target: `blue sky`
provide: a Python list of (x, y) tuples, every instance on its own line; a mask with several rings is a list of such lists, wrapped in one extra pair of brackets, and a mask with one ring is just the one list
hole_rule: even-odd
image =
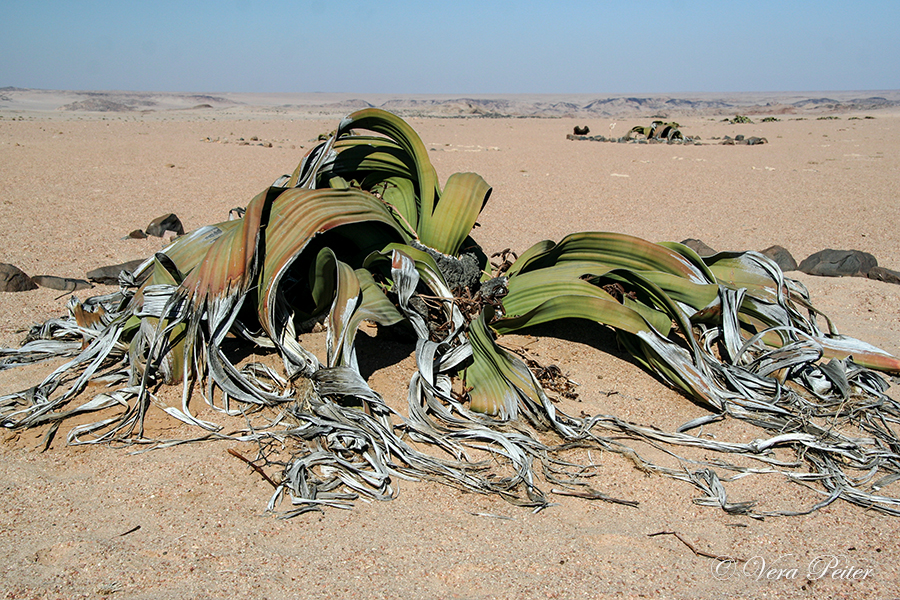
[(247, 0), (192, 1), (0, 0), (0, 85), (49, 89), (217, 92), (349, 92), (378, 94), (641, 93), (863, 90), (900, 89), (900, 0), (812, 1), (588, 1), (350, 0), (283, 1)]

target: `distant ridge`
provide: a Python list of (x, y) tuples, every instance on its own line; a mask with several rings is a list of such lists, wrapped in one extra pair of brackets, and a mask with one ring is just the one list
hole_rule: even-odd
[(302, 117), (335, 117), (364, 108), (379, 107), (405, 117), (619, 117), (732, 115), (737, 114), (764, 115), (823, 115), (847, 112), (900, 109), (900, 91), (887, 91), (872, 95), (861, 92), (839, 92), (820, 95), (795, 93), (697, 94), (592, 97), (587, 95), (510, 95), (459, 97), (445, 96), (411, 95), (288, 94), (221, 93), (217, 94), (109, 91), (70, 91), (32, 90), (9, 86), (0, 88), (0, 111), (58, 111), (96, 113), (162, 113), (166, 111), (202, 110), (206, 112), (239, 116), (244, 113), (295, 115)]

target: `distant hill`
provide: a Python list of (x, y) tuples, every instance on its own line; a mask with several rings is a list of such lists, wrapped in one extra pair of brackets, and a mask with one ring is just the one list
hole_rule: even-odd
[(658, 94), (642, 96), (615, 95), (603, 96), (552, 94), (491, 95), (477, 96), (327, 94), (179, 93), (158, 92), (33, 90), (9, 86), (0, 88), (0, 111), (58, 111), (96, 113), (123, 113), (203, 110), (238, 116), (249, 113), (271, 113), (313, 117), (340, 116), (362, 108), (379, 107), (405, 117), (599, 117), (614, 118), (685, 115), (689, 116), (749, 114), (754, 115), (823, 115), (848, 112), (900, 109), (900, 91), (864, 92), (829, 92), (821, 94), (802, 93)]

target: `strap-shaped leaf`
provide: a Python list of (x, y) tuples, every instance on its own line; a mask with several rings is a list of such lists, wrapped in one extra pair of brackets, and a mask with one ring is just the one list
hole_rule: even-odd
[(555, 414), (549, 401), (534, 376), (523, 362), (498, 346), (494, 340), (487, 323), (495, 315), (492, 306), (486, 306), (484, 311), (470, 323), (469, 340), (472, 347), (472, 365), (466, 369), (465, 382), (471, 388), (469, 392), (471, 410), (499, 417), (504, 420), (515, 419), (520, 412), (519, 402), (525, 403), (526, 413), (532, 415), (543, 413), (549, 407), (551, 416)]
[[(512, 317), (503, 317), (491, 325), (501, 334), (511, 333), (530, 326), (563, 319), (578, 318), (594, 321), (634, 333), (651, 328), (648, 323), (639, 312), (614, 300), (584, 295), (559, 295), (544, 301), (530, 310)], [(672, 323), (666, 318), (666, 324)]]
[(256, 260), (262, 225), (267, 221), (272, 203), (284, 190), (272, 187), (257, 195), (248, 205), (244, 217), (238, 221), (239, 225), (224, 231), (210, 245), (202, 261), (187, 276), (182, 284), (183, 293), (193, 305), (196, 311), (200, 309), (201, 303), (243, 295), (253, 282), (256, 274)]
[(310, 275), (313, 285), (312, 295), (318, 309), (328, 309), (326, 343), (327, 367), (343, 366), (357, 369), (354, 345), (357, 331), (361, 321), (368, 320), (388, 327), (404, 319), (374, 280), (369, 272), (363, 269), (354, 270), (347, 264), (338, 260), (331, 248), (323, 248), (318, 255)]
[(355, 362), (352, 357), (352, 339), (355, 333), (355, 326), (350, 333), (350, 322), (361, 301), (361, 291), (358, 278), (352, 268), (337, 259), (331, 248), (323, 248), (317, 256), (314, 270), (310, 273), (314, 278), (313, 296), (321, 306), (327, 296), (330, 302), (330, 310), (327, 318), (326, 337), (327, 367), (348, 366)]
[(417, 173), (415, 164), (411, 156), (398, 144), (392, 140), (385, 138), (362, 136), (350, 136), (335, 143), (335, 157), (324, 165), (319, 175), (321, 187), (335, 175), (358, 182), (362, 188), (379, 196), (387, 203), (395, 208), (401, 217), (403, 222), (409, 226), (411, 235), (415, 236), (419, 217), (419, 208), (417, 196)]
[(420, 203), (420, 214), (429, 216), (433, 213), (439, 192), (437, 176), (429, 158), (427, 150), (418, 134), (402, 119), (386, 111), (374, 108), (359, 110), (342, 120), (338, 129), (338, 136), (353, 129), (364, 129), (385, 135), (394, 141), (409, 154), (415, 166), (417, 176), (416, 181)]
[(427, 252), (405, 244), (392, 243), (387, 245), (379, 252), (370, 254), (363, 263), (363, 267), (367, 269), (373, 268), (380, 263), (391, 263), (393, 251), (399, 251), (414, 261), (415, 268), (426, 285), (433, 290), (448, 290), (444, 296), (448, 299), (452, 296), (434, 258)]
[(578, 262), (549, 267), (510, 277), (508, 285), (509, 294), (503, 299), (504, 317), (493, 325), (500, 333), (508, 333), (524, 327), (564, 318), (584, 318), (636, 333), (647, 328), (649, 323), (664, 334), (668, 333), (672, 321), (671, 317), (649, 306), (634, 302), (627, 306), (614, 298), (606, 291), (582, 278), (587, 275), (603, 274), (608, 271), (596, 264)]
[(568, 235), (557, 244), (542, 242), (525, 253), (513, 264), (508, 273), (511, 277), (518, 273), (568, 261), (595, 261), (613, 268), (620, 268), (641, 271), (658, 271), (681, 276), (698, 283), (710, 283), (705, 272), (679, 253), (670, 250), (662, 246), (626, 234), (602, 232), (586, 232)]
[(351, 235), (341, 237), (340, 249), (343, 255), (352, 254), (363, 257), (393, 241), (404, 241), (408, 236), (385, 205), (372, 195), (358, 190), (311, 190), (293, 189), (284, 192), (273, 206), (271, 220), (266, 232), (266, 256), (258, 284), (259, 294), (258, 309), (261, 324), (273, 338), (279, 336), (279, 332), (288, 318), (286, 305), (277, 305), (282, 279), (289, 268), (317, 235), (354, 224), (366, 224), (365, 228), (354, 228)]
[(473, 173), (457, 173), (450, 176), (445, 186), (433, 215), (424, 212), (419, 229), (419, 238), (422, 243), (438, 251), (451, 256), (456, 256), (459, 252), (460, 247), (473, 228), (477, 218), (490, 196), (491, 188), (480, 175)]

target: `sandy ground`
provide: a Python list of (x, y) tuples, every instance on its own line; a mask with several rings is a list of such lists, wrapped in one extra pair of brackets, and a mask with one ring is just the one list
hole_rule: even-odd
[[(7, 598), (220, 598), (737, 598), (900, 598), (900, 520), (838, 502), (810, 516), (755, 521), (691, 503), (697, 490), (662, 477), (648, 477), (618, 456), (593, 453), (598, 488), (613, 496), (640, 502), (638, 508), (560, 497), (557, 505), (536, 515), (492, 497), (475, 496), (428, 482), (401, 482), (393, 502), (359, 502), (352, 511), (327, 510), (282, 522), (264, 510), (272, 488), (227, 450), (253, 455), (253, 447), (223, 442), (192, 444), (138, 454), (115, 447), (65, 447), (66, 424), (48, 452), (39, 452), (42, 432), (4, 435), (0, 454), (0, 592)], [(899, 270), (900, 115), (874, 112), (875, 119), (798, 120), (742, 125), (723, 124), (719, 117), (679, 117), (684, 133), (703, 138), (702, 146), (631, 145), (566, 141), (574, 125), (589, 125), (595, 134), (621, 133), (650, 119), (412, 119), (442, 180), (457, 171), (478, 171), (494, 188), (474, 236), (487, 251), (523, 250), (537, 241), (584, 230), (622, 231), (656, 241), (700, 238), (715, 249), (762, 249), (780, 243), (800, 259), (826, 247), (869, 251), (887, 268)], [(0, 261), (16, 264), (29, 274), (80, 277), (96, 266), (145, 257), (162, 246), (160, 239), (121, 239), (159, 215), (175, 211), (188, 229), (219, 220), (296, 165), (318, 134), (334, 129), (335, 120), (185, 111), (139, 115), (0, 111)], [(564, 410), (608, 413), (669, 431), (704, 412), (626, 359), (603, 328), (565, 324), (504, 340), (557, 364), (581, 385), (579, 402), (563, 405)], [(844, 332), (900, 354), (900, 287), (868, 280), (815, 278), (794, 273)], [(365, 338), (359, 343), (380, 358), (361, 362), (370, 382), (391, 404), (402, 405), (413, 366), (412, 347)], [(66, 299), (52, 289), (0, 295), (0, 347), (17, 345), (23, 327), (61, 313)], [(772, 475), (745, 478), (728, 486), (734, 500), (759, 500), (762, 511), (809, 506), (821, 498), (809, 490)], [(52, 365), (0, 373), (0, 394), (34, 384)], [(761, 433), (740, 423), (726, 423), (711, 431), (727, 440), (750, 441)], [(675, 537), (657, 532), (675, 532), (701, 552), (745, 559), (747, 566), (728, 572)], [(711, 138), (738, 134), (765, 136), (769, 145), (720, 147)], [(155, 426), (168, 437), (191, 435), (182, 425), (159, 419)], [(254, 135), (272, 147), (238, 144)], [(322, 340), (311, 334), (303, 342), (321, 348)]]

